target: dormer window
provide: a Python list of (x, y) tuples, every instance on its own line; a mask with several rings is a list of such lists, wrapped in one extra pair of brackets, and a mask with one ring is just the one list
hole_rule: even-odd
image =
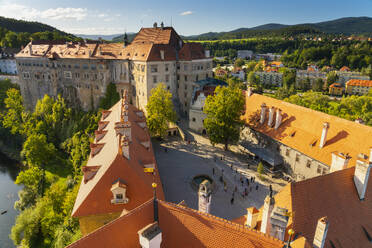
[(122, 179), (118, 179), (112, 184), (111, 191), (113, 195), (113, 199), (112, 197), (111, 202), (113, 204), (126, 204), (130, 201), (129, 200), (126, 196), (127, 184)]

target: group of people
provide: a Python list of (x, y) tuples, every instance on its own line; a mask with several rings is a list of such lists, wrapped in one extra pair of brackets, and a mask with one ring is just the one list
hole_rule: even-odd
[[(256, 179), (254, 176), (248, 177), (244, 179), (243, 176), (240, 176), (239, 181), (240, 183), (242, 188), (244, 188), (244, 189), (241, 193), (242, 198), (244, 198), (248, 196), (249, 192), (251, 192), (254, 188), (257, 192), (259, 188), (259, 183), (255, 183), (255, 179)], [(224, 181), (224, 171), (222, 168), (221, 173), (219, 177), (219, 181), (223, 184), (223, 188), (226, 193), (227, 191), (227, 184), (225, 179)], [(235, 187), (233, 191), (232, 192), (232, 196), (230, 202), (232, 204), (234, 204), (235, 196), (235, 194), (238, 194), (238, 187), (236, 184)], [(236, 182), (238, 173), (237, 169), (232, 166), (230, 166), (231, 169), (234, 173), (234, 178)], [(269, 186), (270, 194), (271, 196), (273, 193), (272, 185)], [(213, 166), (212, 171), (212, 172), (214, 176), (216, 175), (216, 171), (214, 167)], [(222, 161), (222, 156), (221, 159)]]

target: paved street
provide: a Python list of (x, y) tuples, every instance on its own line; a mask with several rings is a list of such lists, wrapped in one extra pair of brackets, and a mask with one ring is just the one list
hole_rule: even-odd
[[(162, 142), (153, 141), (157, 162), (159, 167), (161, 179), (163, 184), (166, 200), (171, 202), (178, 203), (184, 200), (189, 207), (196, 209), (198, 203), (197, 192), (191, 185), (193, 177), (197, 175), (207, 175), (215, 181), (215, 188), (212, 197), (211, 214), (228, 219), (234, 219), (246, 213), (246, 208), (253, 206), (259, 208), (263, 203), (264, 199), (269, 192), (269, 184), (273, 185), (274, 193), (284, 185), (283, 181), (278, 183), (271, 181), (262, 182), (257, 178), (256, 167), (251, 165), (249, 170), (246, 161), (241, 162), (233, 152), (226, 152), (221, 149), (208, 144), (199, 137), (194, 138), (200, 142), (195, 144), (177, 140)], [(225, 193), (224, 184), (219, 181), (223, 170), (223, 181), (226, 181), (227, 189)], [(234, 195), (234, 201), (231, 205), (232, 196), (236, 186), (237, 191)], [(247, 187), (248, 195), (243, 198), (242, 194)], [(251, 183), (250, 177), (255, 177), (256, 183)], [(249, 186), (247, 186), (246, 178), (249, 179)], [(242, 178), (244, 182), (242, 187), (240, 179)], [(215, 175), (213, 175), (213, 167), (215, 170)], [(164, 149), (167, 148), (167, 153)], [(255, 189), (258, 185), (258, 190)]]

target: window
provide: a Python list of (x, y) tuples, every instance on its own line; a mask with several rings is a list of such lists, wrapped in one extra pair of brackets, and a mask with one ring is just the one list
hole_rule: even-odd
[(64, 71), (64, 77), (67, 79), (71, 79), (72, 77), (72, 73), (69, 71)]
[(196, 75), (196, 81), (200, 80), (199, 79), (198, 75)]
[(295, 161), (298, 162), (299, 160), (299, 154), (296, 154)]
[(320, 174), (321, 172), (321, 168), (318, 164), (317, 173)]
[(169, 82), (169, 75), (166, 75), (165, 77), (165, 81), (168, 82)]
[(165, 66), (165, 71), (167, 72), (169, 69), (169, 65), (167, 63)]
[(186, 63), (184, 66), (184, 71), (187, 71), (188, 69), (188, 65)]
[(154, 73), (158, 72), (158, 70), (157, 65), (152, 65), (151, 68), (151, 72)]
[(290, 150), (288, 149), (286, 149), (286, 151), (285, 155), (288, 156), (290, 155)]
[(184, 78), (185, 82), (187, 82), (187, 75), (185, 75)]
[(116, 199), (121, 200), (123, 199), (123, 194), (116, 194)]
[(155, 76), (153, 76), (153, 83), (156, 84), (157, 82), (157, 77)]
[(184, 89), (187, 90), (187, 85), (185, 83)]
[(307, 168), (311, 168), (311, 160), (307, 160), (306, 166)]
[(144, 72), (145, 66), (143, 65), (141, 65), (141, 71)]
[(92, 70), (95, 70), (96, 69), (96, 65), (94, 64), (92, 64), (91, 67)]
[(89, 68), (88, 64), (83, 64), (83, 69), (88, 69)]
[(195, 122), (197, 120), (194, 118), (192, 118), (192, 121)]
[(29, 79), (30, 77), (30, 76), (29, 72), (24, 72), (23, 75), (24, 80), (25, 79)]

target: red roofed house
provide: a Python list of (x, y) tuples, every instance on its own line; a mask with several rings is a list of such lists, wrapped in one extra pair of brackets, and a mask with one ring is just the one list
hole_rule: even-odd
[(364, 80), (352, 79), (346, 82), (346, 93), (352, 95), (365, 95), (369, 93), (371, 91), (372, 87), (372, 80)]
[(334, 83), (329, 86), (329, 94), (332, 95), (342, 96), (342, 95), (344, 91), (344, 87), (342, 87), (342, 85), (338, 83)]
[(339, 169), (354, 166), (359, 154), (369, 154), (369, 149), (372, 145), (372, 139), (367, 139), (364, 137), (372, 137), (372, 127), (360, 124), (303, 107), (269, 97), (257, 94), (246, 95), (246, 109), (244, 118), (247, 128), (244, 129), (242, 135), (242, 145), (255, 154), (271, 166), (280, 168), (295, 180), (297, 181), (328, 173)]

